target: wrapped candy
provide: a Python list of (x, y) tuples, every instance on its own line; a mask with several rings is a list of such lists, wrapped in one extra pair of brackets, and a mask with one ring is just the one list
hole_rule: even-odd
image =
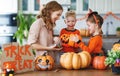
[(120, 59), (116, 59), (115, 65), (116, 67), (120, 67)]
[(116, 59), (116, 63), (120, 63), (120, 59)]
[(6, 69), (6, 76), (14, 76), (14, 69)]

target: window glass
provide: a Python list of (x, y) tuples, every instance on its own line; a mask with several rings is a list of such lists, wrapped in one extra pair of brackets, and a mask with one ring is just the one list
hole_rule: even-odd
[(22, 0), (22, 9), (23, 11), (27, 11), (28, 9), (28, 0)]
[(70, 10), (76, 10), (76, 0), (71, 0), (71, 3)]
[(90, 0), (83, 0), (83, 11), (87, 11), (88, 9), (88, 1)]
[(39, 1), (41, 0), (34, 0), (34, 10), (37, 10), (35, 11), (39, 10), (40, 6), (39, 4), (40, 2)]

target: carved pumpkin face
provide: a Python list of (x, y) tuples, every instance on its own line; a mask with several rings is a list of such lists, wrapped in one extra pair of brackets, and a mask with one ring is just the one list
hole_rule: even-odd
[(51, 56), (47, 55), (42, 55), (44, 56), (38, 56), (35, 61), (35, 66), (36, 70), (51, 70), (53, 68), (54, 64), (54, 60)]
[(63, 34), (63, 36), (62, 34), (60, 38), (62, 42), (63, 43), (67, 44), (69, 41), (69, 35), (67, 34)]

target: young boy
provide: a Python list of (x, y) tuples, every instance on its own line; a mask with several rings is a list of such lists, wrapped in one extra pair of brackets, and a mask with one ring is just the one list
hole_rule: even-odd
[(74, 27), (76, 23), (76, 15), (74, 11), (68, 11), (67, 13), (66, 11), (65, 18), (65, 23), (67, 26), (67, 27), (62, 29), (60, 32), (60, 37), (63, 49), (62, 51), (65, 52), (78, 52), (79, 50), (77, 49), (80, 49), (76, 46), (74, 46), (74, 42), (70, 41), (69, 37), (70, 38), (72, 37), (70, 36), (75, 36), (75, 35), (79, 36), (80, 41), (81, 40), (80, 31), (74, 28)]

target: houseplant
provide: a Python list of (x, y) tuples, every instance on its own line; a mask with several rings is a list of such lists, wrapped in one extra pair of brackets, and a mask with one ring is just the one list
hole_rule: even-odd
[(14, 38), (16, 38), (17, 42), (21, 45), (23, 45), (24, 39), (27, 39), (28, 35), (28, 32), (32, 23), (36, 20), (35, 19), (34, 15), (30, 14), (28, 14), (26, 15), (21, 12), (18, 12), (17, 17), (17, 22), (18, 28), (15, 34), (14, 33)]
[(120, 27), (117, 27), (116, 30), (116, 34), (119, 38), (120, 36)]
[(106, 59), (105, 60), (105, 64), (110, 66), (112, 68), (112, 72), (118, 74), (120, 74), (120, 50), (114, 51), (116, 50), (109, 50), (108, 53), (108, 55)]

